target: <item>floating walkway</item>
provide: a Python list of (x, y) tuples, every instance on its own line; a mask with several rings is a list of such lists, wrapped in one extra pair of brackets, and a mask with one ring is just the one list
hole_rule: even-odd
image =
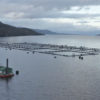
[(79, 47), (74, 46), (60, 45), (45, 44), (33, 43), (0, 43), (0, 46), (1, 48), (5, 48), (11, 50), (13, 49), (17, 50), (21, 50), (29, 52), (32, 52), (34, 54), (35, 52), (39, 53), (48, 54), (56, 56), (73, 57), (78, 56), (80, 57), (81, 56), (95, 55), (98, 55), (100, 53), (100, 49), (93, 48), (81, 47), (83, 46)]

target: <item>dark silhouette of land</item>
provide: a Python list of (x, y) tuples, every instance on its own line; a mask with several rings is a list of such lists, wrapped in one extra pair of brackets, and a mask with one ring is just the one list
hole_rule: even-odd
[(22, 36), (35, 35), (41, 35), (43, 34), (39, 33), (32, 29), (26, 28), (22, 28), (16, 27), (6, 24), (5, 24), (1, 22), (0, 23), (0, 37), (14, 36)]

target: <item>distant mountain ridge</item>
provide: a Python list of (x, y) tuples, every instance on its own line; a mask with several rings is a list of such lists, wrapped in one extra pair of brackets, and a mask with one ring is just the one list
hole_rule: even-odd
[(60, 34), (65, 35), (79, 35), (77, 34), (69, 34), (71, 33), (67, 34), (69, 33), (64, 33), (54, 32), (50, 30), (46, 30), (38, 29), (34, 29), (35, 31), (40, 33), (43, 34), (56, 35), (62, 35)]
[(41, 35), (43, 34), (39, 33), (32, 29), (26, 28), (20, 28), (16, 27), (6, 24), (5, 24), (1, 22), (0, 23), (0, 37), (14, 36), (20, 36), (33, 35)]
[(43, 34), (53, 34), (51, 35), (56, 34), (58, 33), (48, 30), (44, 30), (40, 29), (34, 29), (35, 31), (40, 33)]
[[(93, 35), (100, 36), (99, 32), (100, 34), (100, 30), (94, 31), (92, 31), (92, 30), (88, 32), (89, 31), (76, 31), (72, 30), (74, 31), (61, 32), (54, 32), (50, 30), (47, 30), (43, 29), (45, 30), (39, 29), (34, 29), (35, 31), (43, 34), (56, 35), (90, 35), (88, 36)], [(56, 31), (56, 30), (55, 29), (55, 31)]]

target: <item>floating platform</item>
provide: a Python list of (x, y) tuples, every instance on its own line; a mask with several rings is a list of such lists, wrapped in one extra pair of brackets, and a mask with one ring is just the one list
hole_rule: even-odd
[(9, 50), (15, 49), (16, 50), (22, 50), (27, 52), (28, 55), (30, 51), (31, 52), (33, 53), (31, 54), (37, 53), (48, 54), (56, 56), (71, 57), (79, 56), (78, 57), (81, 55), (84, 56), (92, 55), (96, 55), (100, 54), (100, 49), (95, 48), (81, 47), (83, 46), (78, 47), (74, 46), (62, 45), (46, 44), (32, 43), (28, 43), (24, 42), (26, 43), (0, 43), (0, 47), (3, 48), (7, 49), (6, 50), (10, 49)]

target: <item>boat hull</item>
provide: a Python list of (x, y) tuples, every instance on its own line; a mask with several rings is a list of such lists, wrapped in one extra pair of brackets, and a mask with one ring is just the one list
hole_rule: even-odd
[(9, 74), (5, 75), (0, 75), (0, 78), (9, 78), (14, 76), (14, 74)]

